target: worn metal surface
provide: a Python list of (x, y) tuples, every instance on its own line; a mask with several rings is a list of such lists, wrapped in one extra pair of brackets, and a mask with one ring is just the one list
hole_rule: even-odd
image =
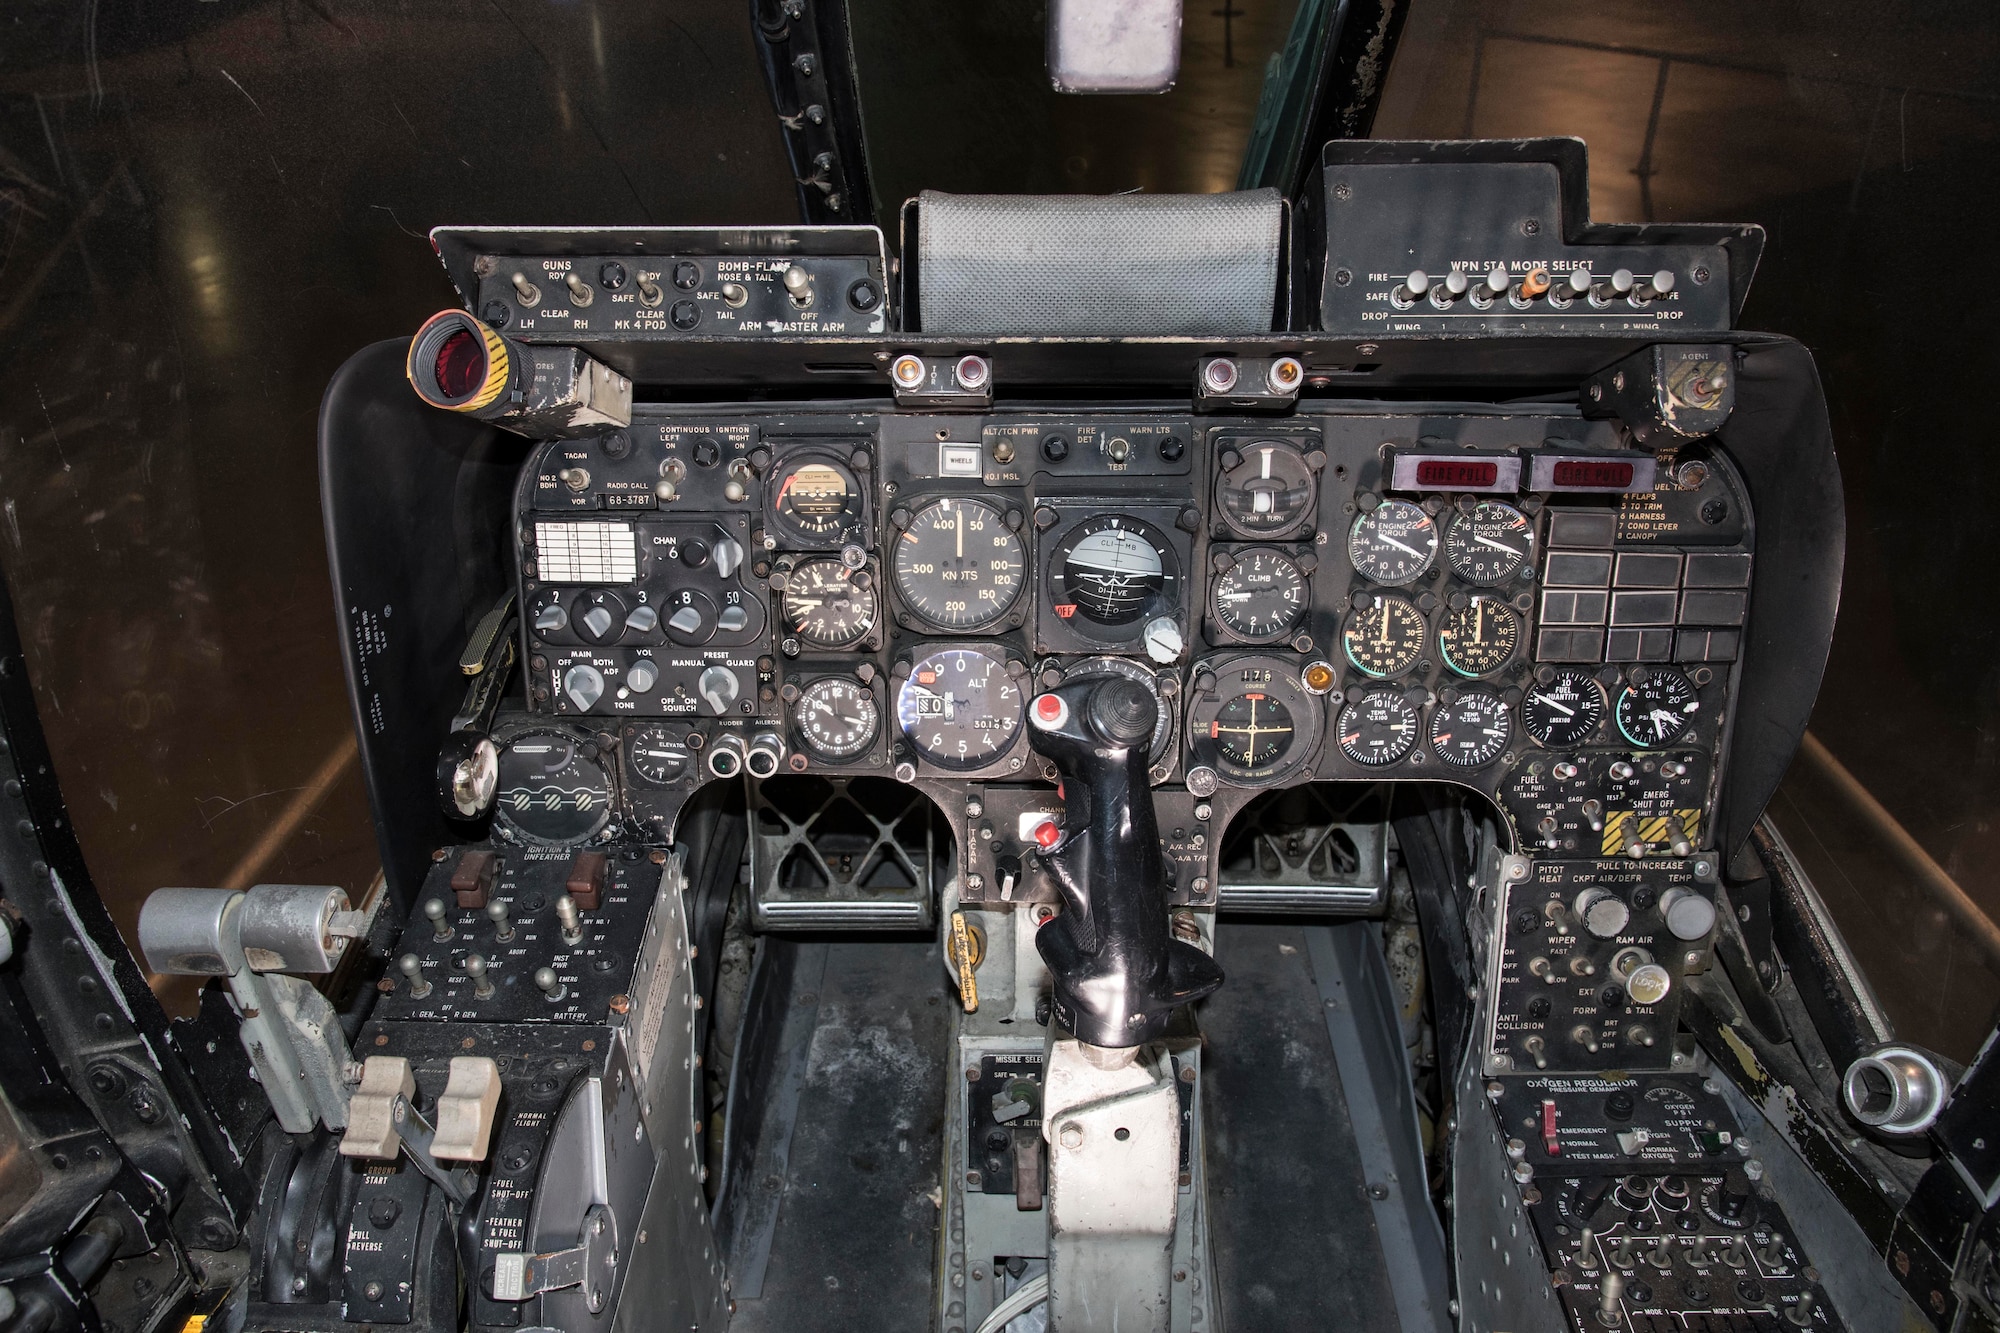
[(1049, 1157), (1049, 1322), (1058, 1333), (1115, 1333), (1125, 1329), (1165, 1333), (1169, 1322), (1172, 1243), (1177, 1211), (1181, 1119), (1174, 1067), (1162, 1048), (1151, 1046), (1105, 1056), (1130, 1058), (1112, 1068), (1073, 1038), (1056, 1036), (1050, 1044), (1045, 1075), (1042, 1131)]
[(1381, 1234), (1367, 1192), (1369, 1177), (1358, 1151), (1342, 1073), (1335, 1061), (1303, 930), (1298, 925), (1230, 920), (1217, 927), (1216, 953), (1231, 980), (1199, 1009), (1205, 1045), (1202, 1102), (1217, 1312), (1222, 1328), (1278, 1331), (1392, 1327), (1398, 1318)]
[(1354, 1133), (1398, 1318), (1405, 1333), (1443, 1333), (1450, 1327), (1448, 1261), (1442, 1226), (1430, 1198), (1411, 1072), (1403, 1043), (1397, 1005), (1377, 928), (1359, 922), (1306, 928), (1303, 932)]
[(951, 1014), (935, 941), (874, 941), (825, 943), (825, 966), (816, 989), (808, 989), (803, 970), (794, 990), (783, 1041), (803, 1041), (805, 1060), (795, 1122), (783, 1168), (741, 1182), (771, 1194), (775, 1208), (769, 1255), (758, 1297), (752, 1300), (732, 1281), (736, 1307), (732, 1331), (864, 1327), (887, 1332), (929, 1329), (940, 1204), (937, 1200)]

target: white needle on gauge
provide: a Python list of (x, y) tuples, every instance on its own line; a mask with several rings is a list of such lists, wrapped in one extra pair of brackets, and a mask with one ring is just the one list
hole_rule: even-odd
[(963, 558), (963, 533), (964, 529), (963, 514), (963, 508), (956, 510), (954, 529), (956, 541), (956, 549), (955, 553), (957, 558)]
[(1267, 447), (1261, 450), (1261, 460), (1260, 479), (1268, 481), (1271, 477), (1273, 448)]
[(1416, 548), (1408, 545), (1384, 534), (1378, 533), (1380, 540), (1387, 544), (1411, 555), (1421, 557), (1424, 553)]
[(1475, 535), (1474, 541), (1479, 544), (1514, 555), (1519, 553), (1516, 549), (1501, 542), (1487, 537)]
[(1679, 724), (1680, 720), (1671, 712), (1665, 709), (1655, 708), (1648, 713), (1649, 718), (1664, 728), (1670, 728)]
[(1562, 705), (1547, 697), (1542, 697), (1541, 702), (1547, 706), (1554, 709), (1566, 717), (1571, 717), (1575, 716), (1575, 711)]

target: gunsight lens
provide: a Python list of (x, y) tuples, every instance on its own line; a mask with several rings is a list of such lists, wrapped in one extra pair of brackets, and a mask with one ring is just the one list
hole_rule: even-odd
[(434, 374), (440, 392), (448, 399), (460, 399), (468, 396), (482, 384), (485, 373), (485, 355), (482, 343), (470, 330), (462, 328), (453, 332), (442, 342), (435, 359)]

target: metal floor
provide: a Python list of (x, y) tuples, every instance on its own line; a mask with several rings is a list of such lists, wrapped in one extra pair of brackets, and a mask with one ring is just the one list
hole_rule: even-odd
[[(843, 940), (777, 944), (765, 1002), (767, 1059), (757, 1080), (737, 1201), (722, 1227), (736, 1305), (733, 1330), (927, 1330), (931, 1308), (951, 998), (933, 942)], [(1351, 954), (1372, 928), (1228, 922), (1218, 931), (1218, 953), (1229, 982), (1201, 1008), (1211, 1237), (1222, 1329), (1260, 1333), (1340, 1327), (1414, 1331), (1442, 1327), (1442, 1272), (1436, 1305), (1410, 1294), (1411, 1253), (1441, 1252), (1442, 1235), (1414, 1234), (1408, 1220), (1428, 1212), (1418, 1164), (1414, 1200), (1380, 1187), (1395, 1178), (1380, 1129), (1395, 1109), (1351, 1116), (1335, 1046), (1368, 1011)], [(1368, 1069), (1348, 1079), (1372, 1103), (1383, 1071)], [(1350, 1043), (1339, 1048), (1350, 1071), (1369, 1062)]]

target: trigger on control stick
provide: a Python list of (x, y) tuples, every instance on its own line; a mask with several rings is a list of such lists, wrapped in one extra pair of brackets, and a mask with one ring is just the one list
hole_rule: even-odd
[(1120, 675), (1065, 684), (1036, 698), (1030, 710), (1032, 748), (1055, 764), (1062, 778), (1066, 812), (1064, 834), (1043, 856), (1056, 880), (1065, 909), (1037, 931), (1037, 946), (1054, 979), (1054, 1019), (1086, 1044), (1116, 1048), (1135, 1047), (1163, 1036), (1174, 1008), (1202, 998), (1223, 984), (1221, 969), (1206, 952), (1169, 934), (1166, 874), (1148, 776), (1150, 743), (1157, 723), (1159, 702), (1148, 686)]

